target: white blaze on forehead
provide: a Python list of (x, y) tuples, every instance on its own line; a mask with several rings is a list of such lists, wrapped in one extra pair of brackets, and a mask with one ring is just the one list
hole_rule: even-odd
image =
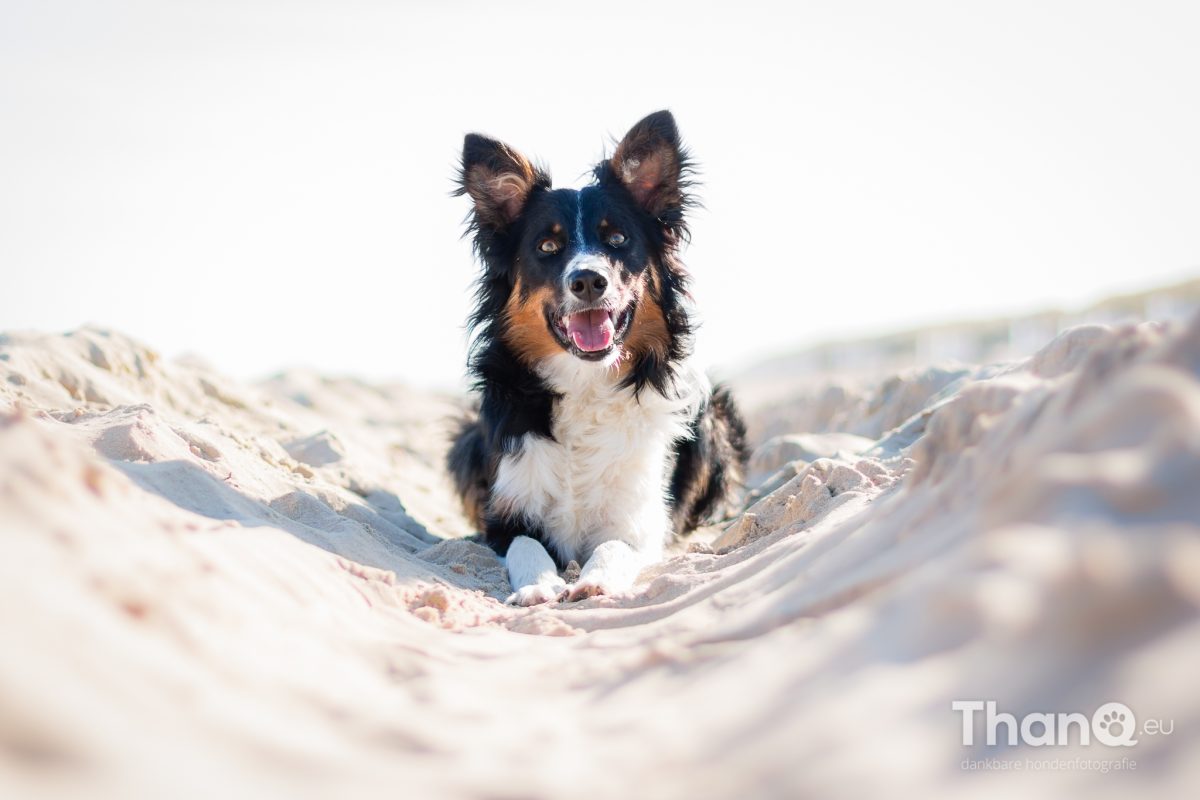
[(576, 251), (564, 270), (563, 280), (568, 292), (572, 273), (580, 270), (591, 270), (611, 279), (611, 271), (609, 261), (598, 252), (589, 248), (586, 242), (583, 218), (583, 204), (584, 190), (580, 190), (576, 197), (576, 212), (575, 227), (573, 236), (576, 242)]
[(589, 248), (586, 243), (583, 216), (583, 205), (584, 193), (589, 190), (585, 188), (578, 191), (576, 197), (575, 221), (573, 235), (576, 245), (576, 252), (566, 266), (563, 275), (563, 283), (565, 288), (569, 293), (570, 281), (570, 275), (579, 270), (590, 270), (600, 273), (611, 280), (611, 267), (607, 259), (598, 252)]
[(575, 231), (571, 234), (576, 244), (575, 252), (563, 271), (563, 287), (566, 297), (571, 297), (571, 274), (579, 270), (590, 270), (608, 278), (608, 285), (613, 285), (613, 266), (604, 253), (589, 247), (584, 235), (583, 220), (583, 193), (590, 191), (588, 187), (575, 193)]
[(583, 198), (585, 189), (580, 189), (576, 195), (576, 205), (575, 234), (579, 247), (583, 248), (585, 245), (585, 241), (583, 221)]

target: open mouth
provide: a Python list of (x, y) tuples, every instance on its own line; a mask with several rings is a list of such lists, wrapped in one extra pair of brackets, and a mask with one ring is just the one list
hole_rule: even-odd
[(620, 343), (628, 329), (633, 313), (634, 307), (631, 302), (625, 309), (619, 311), (603, 308), (584, 310), (561, 316), (550, 316), (548, 321), (559, 342), (574, 355), (586, 360), (599, 360), (605, 357)]

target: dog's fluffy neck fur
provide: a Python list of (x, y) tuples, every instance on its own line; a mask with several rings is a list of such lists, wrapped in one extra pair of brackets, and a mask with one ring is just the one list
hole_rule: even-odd
[(549, 438), (527, 433), (512, 453), (500, 459), (492, 499), (491, 513), (519, 513), (551, 534), (550, 548), (561, 562), (588, 559), (598, 543), (621, 539), (649, 559), (658, 558), (672, 528), (666, 492), (672, 464), (671, 447), (678, 440), (688, 437), (691, 419), (706, 393), (704, 377), (694, 373), (672, 384), (680, 389), (670, 398), (656, 391), (641, 393), (617, 378), (610, 367), (582, 362), (565, 353), (539, 366), (539, 373), (556, 394), (551, 417)]

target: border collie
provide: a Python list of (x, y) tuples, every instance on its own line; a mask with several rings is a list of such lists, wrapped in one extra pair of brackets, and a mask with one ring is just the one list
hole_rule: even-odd
[[(712, 387), (690, 361), (692, 330), (689, 314), (688, 276), (678, 257), (686, 237), (691, 165), (670, 112), (659, 111), (638, 122), (594, 172), (594, 182), (580, 190), (552, 188), (549, 174), (506, 144), (474, 133), (465, 137), (457, 194), (472, 198), (468, 229), (483, 269), (468, 327), (474, 336), (468, 365), (480, 403), (456, 434), (447, 462), (467, 512), (505, 562), (514, 592), (507, 602), (525, 605), (630, 591), (642, 567), (661, 559), (667, 540), (730, 513), (745, 467), (744, 425), (726, 389)], [(559, 571), (572, 560), (584, 564), (576, 582), (567, 586)]]

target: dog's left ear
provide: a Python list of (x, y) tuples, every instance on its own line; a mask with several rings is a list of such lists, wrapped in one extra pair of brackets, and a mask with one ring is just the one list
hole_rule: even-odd
[(687, 153), (682, 146), (675, 120), (669, 111), (663, 110), (649, 115), (633, 126), (617, 146), (611, 159), (597, 168), (597, 173), (601, 180), (617, 180), (627, 189), (639, 205), (670, 228), (682, 228), (682, 212), (690, 203), (686, 193), (691, 167)]

